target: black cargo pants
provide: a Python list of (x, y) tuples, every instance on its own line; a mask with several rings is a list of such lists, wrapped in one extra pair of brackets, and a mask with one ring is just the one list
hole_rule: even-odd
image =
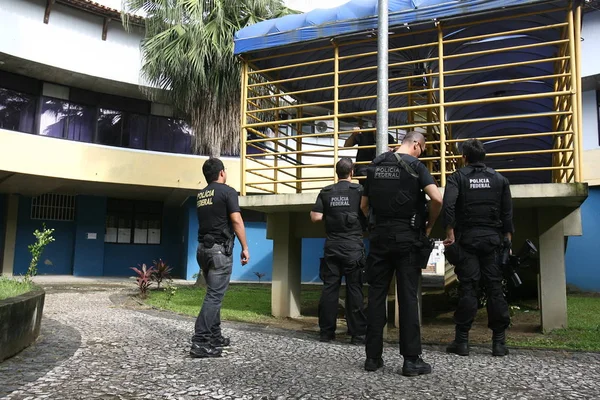
[(332, 248), (326, 245), (325, 256), (320, 265), (320, 277), (324, 284), (322, 290), (318, 310), (320, 332), (321, 336), (333, 337), (335, 333), (339, 294), (342, 278), (345, 278), (346, 285), (345, 312), (348, 330), (348, 334), (352, 336), (363, 336), (366, 332), (366, 316), (364, 310), (364, 298), (362, 290), (362, 267), (364, 262), (362, 249), (346, 252), (342, 249)]
[(459, 244), (461, 250), (460, 259), (455, 268), (455, 272), (459, 281), (459, 302), (454, 315), (454, 321), (458, 329), (464, 331), (470, 330), (477, 312), (478, 301), (477, 297), (480, 281), (485, 286), (487, 297), (488, 327), (494, 331), (504, 331), (510, 324), (510, 316), (507, 302), (503, 293), (502, 284), (503, 277), (500, 262), (500, 255), (502, 242), (501, 233), (490, 230), (474, 228), (460, 233)]
[(386, 299), (392, 278), (395, 271), (399, 306), (399, 332), (400, 354), (404, 356), (419, 356), (422, 352), (418, 305), (418, 288), (422, 270), (419, 264), (419, 257), (415, 250), (414, 245), (419, 235), (408, 226), (400, 227), (392, 225), (375, 227), (370, 239), (370, 249), (367, 259), (367, 281), (369, 285), (368, 299), (366, 352), (367, 358), (377, 359), (381, 357), (383, 350), (383, 329), (387, 322), (386, 313)]

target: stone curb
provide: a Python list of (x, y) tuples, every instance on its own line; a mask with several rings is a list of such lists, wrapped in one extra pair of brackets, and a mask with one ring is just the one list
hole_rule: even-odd
[(0, 362), (15, 355), (33, 343), (39, 335), (45, 298), (45, 291), (40, 288), (31, 291), (18, 296), (0, 300)]

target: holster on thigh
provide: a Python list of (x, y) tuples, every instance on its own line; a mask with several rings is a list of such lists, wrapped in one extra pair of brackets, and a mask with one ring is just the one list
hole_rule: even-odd
[(454, 243), (448, 246), (445, 246), (444, 251), (444, 256), (448, 262), (456, 267), (457, 266), (464, 262), (465, 257), (464, 255), (464, 251), (456, 240)]

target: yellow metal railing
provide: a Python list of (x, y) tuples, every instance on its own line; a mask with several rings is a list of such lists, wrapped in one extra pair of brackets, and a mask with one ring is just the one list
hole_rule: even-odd
[[(581, 181), (581, 80), (580, 53), (581, 8), (569, 6), (546, 11), (550, 13), (564, 12), (565, 22), (541, 24), (509, 29), (511, 20), (535, 15), (530, 13), (453, 25), (436, 22), (436, 28), (390, 35), (389, 73), (389, 133), (399, 139), (409, 130), (419, 130), (427, 137), (426, 152), (421, 159), (441, 186), (445, 185), (447, 176), (463, 164), (458, 145), (473, 136), (490, 145), (500, 140), (522, 145), (520, 149), (500, 148), (487, 154), (488, 160), (508, 160), (496, 170), (506, 174), (548, 172), (547, 182), (564, 183)], [(374, 149), (376, 145), (345, 147), (344, 143), (355, 130), (365, 134), (375, 133), (376, 99), (376, 38), (358, 40), (332, 40), (331, 45), (259, 58), (245, 57), (242, 74), (242, 141), (241, 145), (242, 193), (298, 193), (317, 190), (336, 181), (334, 165), (343, 156), (355, 157), (357, 149)], [(540, 120), (551, 121), (551, 129), (525, 129), (505, 134), (494, 129), (494, 135), (482, 136), (476, 131), (465, 136), (464, 129), (482, 124), (490, 128), (508, 123), (519, 127)], [(454, 115), (465, 107), (488, 107), (494, 110), (508, 108), (516, 102), (543, 102), (552, 108), (520, 112), (483, 112), (476, 115)], [(546, 90), (496, 95), (492, 88), (533, 84), (541, 82)], [(491, 89), (483, 98), (472, 98), (467, 95), (471, 89)], [(513, 44), (504, 38), (517, 36), (536, 39), (524, 44)], [(526, 158), (539, 160), (534, 165), (511, 167), (510, 162), (520, 162)], [(489, 23), (488, 33), (469, 33), (469, 28)], [(528, 58), (515, 62), (502, 54), (527, 54)], [(476, 60), (495, 54), (497, 62), (478, 64)], [(476, 81), (464, 81), (480, 73), (487, 78)], [(487, 48), (479, 49), (471, 44), (487, 42)], [(553, 71), (541, 70), (538, 65), (552, 65)], [(521, 68), (520, 74), (513, 73), (517, 67)], [(541, 50), (552, 48), (551, 54)]]

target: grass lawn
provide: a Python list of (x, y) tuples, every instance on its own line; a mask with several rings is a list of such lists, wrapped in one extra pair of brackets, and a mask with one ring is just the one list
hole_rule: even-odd
[[(557, 330), (543, 335), (540, 331), (540, 317), (536, 302), (519, 304), (520, 309), (513, 309), (512, 321), (513, 325), (507, 333), (509, 345), (527, 347), (600, 351), (600, 296), (568, 295), (568, 328)], [(222, 320), (237, 321), (272, 325), (290, 329), (318, 332), (317, 311), (321, 285), (302, 285), (301, 300), (302, 319), (285, 319), (271, 317), (271, 285), (249, 284), (231, 284), (224, 298), (221, 314)], [(445, 343), (451, 341), (454, 335), (454, 326), (451, 320), (457, 300), (449, 298), (442, 291), (425, 293), (423, 297), (423, 323), (422, 334), (424, 343)], [(146, 303), (156, 307), (196, 317), (200, 309), (205, 290), (201, 288), (191, 287), (179, 287), (171, 301), (167, 302), (165, 291), (151, 291)], [(478, 312), (470, 337), (471, 343), (491, 345), (491, 333), (487, 326), (486, 308), (481, 308)], [(339, 310), (338, 331), (342, 336), (345, 331), (342, 308)], [(387, 338), (393, 341), (398, 341), (398, 330), (390, 327)], [(344, 297), (344, 287), (340, 294)]]
[(0, 300), (8, 298), (17, 296), (28, 292), (34, 289), (34, 285), (30, 283), (26, 283), (5, 277), (0, 277)]
[(592, 351), (600, 351), (600, 296), (569, 295), (567, 299), (568, 317), (568, 328), (555, 330), (549, 333), (535, 337), (519, 338), (509, 339), (509, 344), (530, 347), (557, 348)]
[[(271, 316), (271, 286), (248, 284), (241, 285), (231, 284), (225, 295), (221, 311), (221, 319), (224, 320), (257, 323), (268, 323), (276, 319)], [(168, 303), (166, 293), (162, 291), (151, 291), (146, 303), (153, 306), (169, 310), (186, 315), (197, 316), (199, 312), (206, 289), (194, 287), (179, 287), (174, 297)], [(320, 295), (320, 286), (314, 290), (302, 290), (301, 309), (310, 308), (317, 303)]]

